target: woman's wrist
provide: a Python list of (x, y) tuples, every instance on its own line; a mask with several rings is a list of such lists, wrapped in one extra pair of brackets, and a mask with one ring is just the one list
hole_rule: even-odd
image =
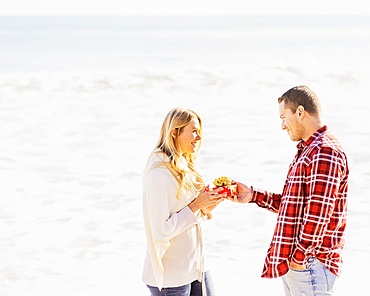
[(196, 204), (195, 202), (194, 204), (195, 198), (188, 206), (193, 213), (195, 213), (200, 210)]

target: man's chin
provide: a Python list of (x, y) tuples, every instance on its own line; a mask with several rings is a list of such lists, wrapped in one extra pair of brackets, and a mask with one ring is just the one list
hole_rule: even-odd
[(296, 142), (300, 141), (300, 139), (298, 139), (295, 137), (290, 135), (290, 139), (291, 141)]

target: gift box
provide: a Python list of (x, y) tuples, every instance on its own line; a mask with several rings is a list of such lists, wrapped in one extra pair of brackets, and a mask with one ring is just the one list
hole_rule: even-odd
[(229, 178), (225, 176), (221, 176), (223, 177), (216, 178), (213, 182), (213, 184), (214, 186), (209, 188), (210, 192), (211, 191), (217, 190), (217, 193), (220, 194), (224, 194), (226, 193), (228, 197), (233, 197), (231, 196), (237, 195), (237, 186), (235, 183), (231, 182)]
[(218, 190), (217, 193), (220, 194), (227, 194), (227, 197), (231, 197), (235, 195), (237, 195), (237, 185), (235, 184), (229, 184), (231, 185), (219, 186), (211, 187), (210, 186), (209, 191), (213, 191)]

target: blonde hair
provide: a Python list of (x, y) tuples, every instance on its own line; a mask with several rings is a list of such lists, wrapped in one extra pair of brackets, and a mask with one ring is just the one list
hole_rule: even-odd
[[(181, 134), (183, 130), (194, 118), (198, 119), (200, 127), (199, 134), (202, 139), (203, 132), (202, 121), (199, 115), (195, 112), (189, 109), (187, 109), (176, 107), (171, 110), (164, 119), (161, 129), (159, 138), (156, 147), (159, 151), (165, 154), (169, 157), (170, 161), (167, 166), (180, 184), (179, 190), (177, 196), (178, 197), (181, 190), (184, 189), (186, 190), (193, 189), (199, 190), (205, 185), (202, 176), (198, 172), (195, 166), (196, 155), (197, 151), (194, 153), (182, 153), (176, 143), (178, 137), (173, 137), (172, 133), (175, 131), (177, 136)], [(184, 158), (186, 161), (186, 166), (183, 162)], [(198, 147), (199, 150), (200, 145)]]

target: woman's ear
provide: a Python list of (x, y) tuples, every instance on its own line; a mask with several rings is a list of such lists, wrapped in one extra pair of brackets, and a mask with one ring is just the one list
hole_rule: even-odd
[(175, 129), (171, 131), (171, 136), (174, 138), (176, 138), (177, 134), (177, 130)]

